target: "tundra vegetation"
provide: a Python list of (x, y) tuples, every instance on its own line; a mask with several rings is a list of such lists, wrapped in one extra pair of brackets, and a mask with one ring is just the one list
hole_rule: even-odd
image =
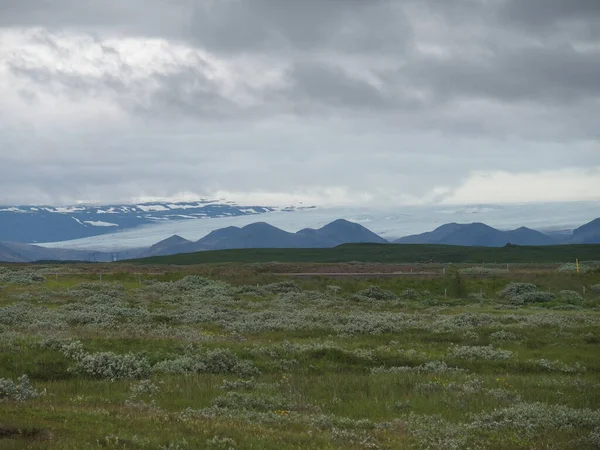
[(443, 277), (332, 278), (324, 277), (293, 278), (265, 272), (259, 265), (214, 266), (138, 276), (114, 265), (110, 275), (84, 274), (75, 266), (0, 267), (0, 447), (4, 449), (117, 449), (393, 449), (398, 448), (431, 449), (596, 449), (600, 447), (600, 272), (593, 268), (579, 273), (568, 270), (526, 271), (486, 270), (468, 266), (449, 269)]

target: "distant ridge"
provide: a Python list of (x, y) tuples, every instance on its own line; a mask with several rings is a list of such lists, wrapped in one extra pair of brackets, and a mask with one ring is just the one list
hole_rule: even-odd
[(453, 223), (440, 226), (433, 231), (401, 238), (393, 242), (405, 244), (409, 243), (418, 244), (439, 244), (469, 246), (500, 247), (510, 243), (516, 245), (525, 245), (536, 246), (558, 244), (552, 238), (540, 232), (524, 227), (509, 231), (501, 231), (482, 223), (461, 224)]

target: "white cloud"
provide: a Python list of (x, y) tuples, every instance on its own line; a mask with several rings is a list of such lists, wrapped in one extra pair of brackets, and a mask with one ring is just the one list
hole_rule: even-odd
[(482, 172), (472, 174), (465, 182), (442, 202), (446, 204), (506, 203), (527, 202), (559, 202), (585, 200), (598, 200), (600, 196), (600, 165), (589, 169), (569, 168), (538, 172), (527, 172), (511, 173), (502, 171)]

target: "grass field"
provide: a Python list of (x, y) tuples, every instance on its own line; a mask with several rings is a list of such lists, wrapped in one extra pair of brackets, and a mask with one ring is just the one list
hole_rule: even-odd
[[(466, 265), (448, 266), (444, 276), (371, 278), (285, 277), (269, 264), (216, 264), (181, 268), (153, 266), (142, 276), (134, 272), (143, 266), (114, 264), (103, 266), (0, 266), (0, 449), (400, 449), (600, 449), (600, 272), (589, 265), (582, 274), (550, 265), (541, 270), (488, 268)], [(566, 249), (562, 259), (555, 253), (542, 263), (598, 258)], [(99, 282), (99, 268), (111, 268)], [(345, 255), (351, 259), (354, 246)]]
[(354, 261), (388, 263), (410, 262), (483, 263), (553, 263), (562, 261), (589, 260), (593, 261), (600, 260), (600, 244), (580, 245), (565, 245), (530, 247), (514, 246), (498, 248), (488, 247), (465, 247), (445, 245), (395, 244), (346, 244), (335, 248), (315, 249), (248, 249), (209, 251), (169, 256), (147, 258), (135, 261), (144, 264), (172, 264), (183, 265), (232, 262), (247, 263), (269, 262), (273, 261), (286, 262), (304, 262), (323, 263), (346, 262)]

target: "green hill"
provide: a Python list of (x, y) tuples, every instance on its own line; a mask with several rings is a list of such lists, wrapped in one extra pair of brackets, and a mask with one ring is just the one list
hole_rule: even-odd
[(577, 258), (581, 261), (593, 261), (600, 260), (600, 244), (586, 245), (524, 246), (514, 246), (497, 248), (487, 247), (468, 247), (445, 245), (407, 244), (346, 244), (334, 248), (314, 249), (246, 249), (211, 251), (145, 258), (131, 261), (135, 263), (152, 264), (192, 265), (196, 264), (237, 262), (241, 263), (264, 262), (300, 262), (331, 263), (357, 261), (364, 262), (395, 263), (433, 262), (442, 263), (477, 263), (486, 262), (509, 263), (548, 263), (571, 262)]

